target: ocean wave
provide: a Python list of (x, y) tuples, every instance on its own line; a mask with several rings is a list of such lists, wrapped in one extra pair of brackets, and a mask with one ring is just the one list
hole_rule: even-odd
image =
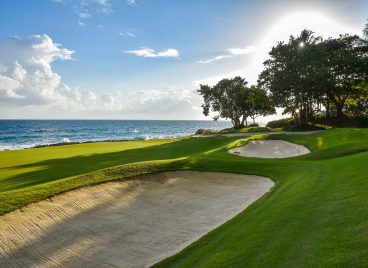
[(61, 143), (71, 143), (70, 139), (69, 138), (65, 138), (65, 137), (61, 139)]
[[(42, 144), (31, 143), (33, 144), (22, 144), (6, 145), (0, 145), (0, 151), (17, 150), (33, 148), (38, 146)], [(46, 143), (45, 145), (47, 145)]]
[(69, 138), (62, 138), (60, 142), (48, 143), (41, 142), (39, 143), (20, 144), (8, 145), (0, 145), (0, 151), (17, 150), (34, 148), (41, 147), (70, 144), (80, 144), (84, 143), (103, 142), (125, 141), (142, 140), (162, 139), (181, 138), (186, 136), (188, 135), (151, 135), (153, 136), (147, 135), (141, 135), (133, 138), (132, 137), (128, 138), (116, 139), (86, 139), (75, 141), (72, 142)]
[(70, 144), (92, 142), (138, 140), (144, 140), (174, 138), (184, 137), (193, 134), (198, 128), (213, 129), (222, 129), (228, 127), (230, 123), (207, 121), (173, 121), (125, 120), (103, 120), (99, 121), (89, 120), (78, 121), (70, 120), (54, 120), (50, 121), (36, 120), (0, 120), (0, 151), (9, 150), (14, 150), (55, 145)]

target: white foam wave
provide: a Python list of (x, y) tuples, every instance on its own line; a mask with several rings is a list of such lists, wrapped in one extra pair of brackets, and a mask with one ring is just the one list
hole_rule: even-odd
[(65, 138), (65, 137), (61, 139), (61, 143), (71, 143), (70, 139), (69, 138)]

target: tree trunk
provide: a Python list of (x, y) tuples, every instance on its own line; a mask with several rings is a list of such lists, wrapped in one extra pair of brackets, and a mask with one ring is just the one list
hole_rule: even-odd
[(242, 124), (241, 125), (240, 118), (233, 118), (232, 120), (234, 129), (240, 129)]
[(299, 111), (299, 119), (297, 123), (298, 123), (298, 126), (302, 126), (306, 123), (307, 117), (307, 109), (303, 107), (303, 109), (302, 107)]
[(343, 109), (345, 105), (346, 97), (340, 97), (336, 98), (332, 98), (331, 100), (335, 106), (337, 115), (337, 118), (341, 118), (340, 119), (344, 116)]
[(330, 102), (331, 101), (327, 100), (326, 105), (326, 118), (330, 118), (331, 114), (330, 116)]
[(343, 106), (345, 106), (341, 103), (337, 103), (339, 104), (336, 104), (337, 118), (342, 118), (344, 116), (343, 111)]
[(241, 125), (242, 129), (244, 126), (244, 122), (246, 127), (247, 125), (247, 116), (243, 115), (242, 118)]

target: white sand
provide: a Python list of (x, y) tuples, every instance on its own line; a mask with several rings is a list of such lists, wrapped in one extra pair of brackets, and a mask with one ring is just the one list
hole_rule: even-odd
[(147, 267), (166, 257), (179, 251), (208, 232), (236, 215), (268, 191), (274, 184), (269, 178), (247, 175), (185, 171), (177, 171), (144, 176), (140, 178), (123, 182), (113, 182), (84, 188), (59, 195), (49, 200), (42, 201), (8, 214), (0, 218), (0, 267), (105, 267), (109, 266), (126, 267)]
[(286, 141), (278, 140), (250, 140), (247, 144), (243, 146), (230, 149), (229, 153), (248, 157), (271, 158), (284, 158), (296, 156), (303, 155), (310, 153), (310, 151), (305, 147), (301, 145), (294, 144)]

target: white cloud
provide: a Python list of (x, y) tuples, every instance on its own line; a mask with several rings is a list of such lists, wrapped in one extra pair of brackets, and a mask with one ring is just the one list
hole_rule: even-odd
[(175, 49), (166, 49), (168, 50), (161, 51), (157, 53), (157, 56), (160, 57), (179, 57), (179, 54), (177, 50)]
[(218, 56), (217, 56), (213, 58), (211, 58), (207, 60), (201, 60), (197, 62), (199, 63), (205, 64), (220, 60), (231, 57), (231, 55), (220, 55)]
[(135, 37), (135, 34), (130, 32), (126, 32), (126, 36), (127, 35), (130, 37)]
[(39, 104), (43, 104), (51, 102), (58, 103), (65, 102), (67, 98), (61, 92), (64, 86), (60, 80), (60, 76), (52, 71), (51, 63), (56, 60), (68, 60), (72, 59), (73, 51), (62, 47), (58, 44), (54, 43), (48, 35), (33, 35), (28, 38), (22, 39), (16, 37), (3, 39), (0, 40), (0, 53), (2, 56), (0, 59), (0, 65), (4, 67), (0, 77), (0, 95), (2, 101), (20, 102), (27, 105)]
[(73, 4), (73, 8), (75, 12), (78, 16), (80, 20), (78, 23), (79, 26), (84, 26), (86, 25), (85, 20), (90, 18), (94, 12), (96, 12), (108, 14), (113, 12), (112, 4), (111, 4), (109, 0), (75, 0), (77, 1), (71, 0), (53, 0), (51, 1), (64, 4), (67, 3), (71, 3)]
[[(166, 119), (184, 119), (203, 118), (200, 111), (201, 97), (193, 90), (186, 90), (169, 88), (164, 90), (144, 90), (140, 92), (122, 93), (118, 91), (108, 91), (101, 89), (103, 93), (99, 93), (70, 86), (63, 82), (62, 77), (52, 69), (53, 62), (57, 60), (72, 60), (73, 51), (55, 43), (48, 35), (34, 35), (23, 39), (16, 37), (0, 39), (0, 87), (0, 115), (4, 118), (102, 118), (153, 119), (157, 118)], [(168, 57), (177, 55), (175, 51), (166, 50), (155, 53), (156, 57)]]
[(136, 118), (143, 118), (153, 119), (157, 118), (164, 119), (202, 119), (203, 117), (200, 110), (202, 99), (195, 90), (186, 90), (174, 88), (169, 88), (164, 90), (149, 90), (141, 91), (130, 97), (124, 110), (127, 115), (130, 114)]
[[(225, 78), (232, 78), (236, 76), (240, 76), (244, 77), (245, 73), (244, 74), (244, 70), (240, 69), (242, 70), (238, 70), (227, 73), (223, 73), (218, 75), (216, 75), (202, 79), (198, 80), (192, 82), (193, 86), (197, 88), (202, 84), (204, 85), (208, 85), (212, 86), (214, 85), (221, 80)], [(248, 78), (246, 77), (245, 77), (246, 79)]]
[(136, 1), (134, 0), (126, 0), (129, 5), (135, 5), (136, 3)]
[(232, 48), (228, 49), (228, 52), (232, 55), (243, 55), (251, 53), (255, 51), (255, 47), (251, 46), (247, 46), (249, 47), (241, 48)]
[(165, 50), (156, 52), (156, 51), (150, 48), (147, 48), (143, 47), (143, 48), (136, 50), (132, 50), (126, 51), (126, 53), (131, 54), (137, 56), (153, 58), (166, 57), (171, 57), (178, 58), (179, 56), (179, 52), (175, 49), (170, 48), (170, 49)]
[(127, 36), (133, 38), (137, 37), (136, 36), (135, 34), (129, 31), (125, 32), (120, 32), (119, 35), (122, 36)]
[(87, 12), (89, 11), (84, 10), (86, 11), (83, 11), (79, 13), (79, 17), (82, 19), (86, 19), (90, 17), (91, 15), (91, 14)]
[(96, 0), (94, 1), (101, 5), (108, 5), (109, 4), (109, 0)]
[(96, 5), (98, 6), (96, 10), (99, 12), (105, 13), (108, 14), (112, 12), (113, 12), (112, 6), (109, 0), (89, 0), (89, 5), (97, 4)]
[(249, 54), (255, 51), (255, 48), (252, 46), (247, 46), (249, 47), (241, 48), (231, 48), (227, 49), (227, 53), (225, 54), (219, 55), (212, 58), (205, 60), (201, 60), (197, 63), (206, 64), (221, 60), (228, 58), (232, 58), (236, 56)]

